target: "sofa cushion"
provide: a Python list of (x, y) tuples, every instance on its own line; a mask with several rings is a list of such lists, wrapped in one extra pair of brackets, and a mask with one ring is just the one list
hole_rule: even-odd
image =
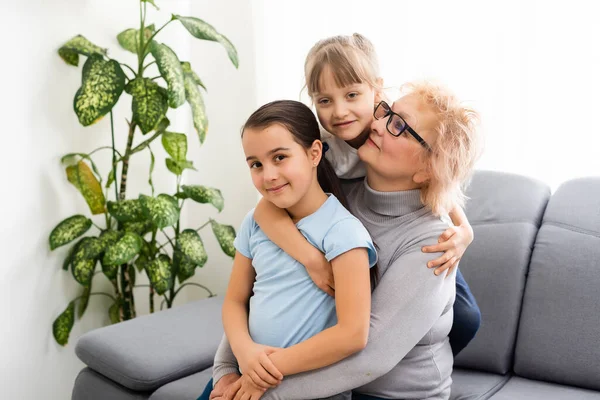
[(455, 369), (452, 374), (452, 380), (453, 380), (450, 400), (484, 400), (488, 399), (502, 387), (509, 379), (509, 375), (501, 375), (477, 371), (461, 369)]
[(128, 389), (112, 381), (100, 374), (88, 368), (83, 368), (76, 378), (71, 400), (104, 400), (108, 399), (113, 400), (148, 400), (150, 393), (146, 392), (136, 392)]
[(212, 367), (205, 370), (166, 384), (153, 393), (149, 399), (150, 400), (171, 400), (175, 399), (180, 400), (196, 400), (202, 393), (208, 382), (212, 376)]
[(515, 373), (523, 377), (600, 390), (600, 312), (598, 306), (600, 295), (600, 177), (570, 181), (562, 185), (551, 199), (535, 244), (525, 292), (515, 357)]
[(513, 377), (508, 382), (501, 390), (490, 398), (490, 400), (582, 400), (600, 400), (600, 393), (584, 389), (525, 379), (517, 377)]
[(105, 376), (130, 389), (140, 391), (149, 391), (154, 390), (167, 383), (203, 370), (212, 365), (214, 356), (223, 334), (221, 315), (222, 297), (215, 297), (182, 305), (169, 310), (137, 318), (133, 320), (91, 331), (80, 338), (76, 346), (76, 355), (91, 368)]
[(511, 370), (515, 342), (525, 281), (534, 241), (550, 195), (550, 190), (548, 186), (531, 178), (505, 173), (485, 171), (477, 171), (466, 194), (470, 197), (465, 211), (475, 233), (475, 240), (467, 250), (460, 263), (461, 270), (474, 295), (482, 314), (481, 327), (475, 338), (456, 358), (455, 366), (490, 372), (503, 375)]

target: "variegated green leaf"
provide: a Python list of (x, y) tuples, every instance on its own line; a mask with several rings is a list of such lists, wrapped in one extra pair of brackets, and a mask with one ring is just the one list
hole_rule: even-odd
[(196, 230), (191, 229), (187, 229), (179, 234), (177, 242), (177, 247), (186, 257), (190, 262), (201, 267), (207, 262), (207, 254), (200, 236)]
[(119, 298), (113, 303), (109, 309), (108, 314), (109, 312), (109, 319), (112, 324), (115, 324), (120, 322), (120, 313), (121, 299)]
[(217, 42), (224, 46), (232, 63), (237, 69), (239, 64), (237, 52), (233, 45), (225, 36), (221, 34), (211, 25), (200, 19), (193, 17), (187, 17), (176, 15), (172, 18), (179, 20), (188, 31), (195, 37), (199, 39), (213, 41)]
[(150, 45), (152, 54), (155, 59), (161, 75), (168, 84), (168, 103), (171, 108), (176, 108), (182, 105), (185, 101), (184, 74), (179, 60), (173, 50), (169, 47), (163, 44), (154, 42)]
[(107, 50), (95, 45), (81, 35), (77, 35), (64, 44), (58, 51), (59, 56), (68, 64), (75, 66), (78, 66), (80, 54), (88, 57), (94, 54), (103, 55), (107, 55)]
[(147, 263), (151, 260), (151, 256), (152, 254), (150, 246), (148, 242), (144, 241), (138, 257), (135, 261), (134, 263), (138, 271), (141, 272), (145, 267), (146, 263)]
[(103, 251), (107, 249), (110, 246), (118, 242), (119, 239), (123, 236), (123, 232), (119, 231), (111, 230), (107, 230), (102, 232), (99, 238), (101, 240), (102, 244)]
[(143, 239), (137, 234), (130, 232), (126, 232), (120, 240), (112, 246), (108, 247), (104, 254), (102, 261), (104, 265), (108, 266), (124, 264), (132, 260), (140, 251)]
[(188, 145), (187, 144), (187, 136), (184, 134), (172, 132), (165, 132), (162, 134), (161, 141), (163, 146), (165, 150), (173, 159), (177, 161), (181, 161), (186, 159)]
[(176, 250), (174, 253), (173, 263), (173, 267), (177, 274), (177, 277), (180, 284), (191, 277), (195, 274), (196, 265), (189, 261), (184, 254)]
[(49, 237), (50, 250), (53, 250), (72, 241), (85, 233), (92, 226), (92, 221), (88, 218), (82, 215), (74, 215), (62, 221), (54, 228)]
[(166, 194), (160, 194), (155, 198), (143, 195), (140, 195), (139, 199), (142, 205), (145, 217), (151, 220), (155, 226), (156, 226), (160, 229), (173, 225), (179, 220), (179, 210), (177, 200), (171, 196)]
[(71, 301), (68, 306), (56, 319), (53, 323), (53, 335), (57, 343), (64, 347), (68, 342), (69, 336), (73, 327), (75, 318), (75, 302)]
[(220, 213), (224, 207), (224, 200), (220, 190), (215, 188), (211, 188), (199, 185), (182, 185), (181, 189), (182, 191), (181, 195), (177, 197), (185, 198), (189, 198), (199, 203), (209, 203), (213, 205)]
[(101, 56), (95, 55), (91, 55), (84, 65), (82, 76), (82, 85), (76, 93), (74, 101), (74, 109), (82, 126), (88, 126), (94, 123), (110, 112), (118, 100), (125, 87), (125, 75), (117, 61), (113, 60), (106, 61)]
[[(140, 35), (140, 30), (131, 28), (122, 32), (117, 35), (117, 39), (122, 48), (126, 50), (135, 54), (138, 54), (139, 49), (138, 46)], [(144, 43), (152, 36), (155, 31), (155, 26), (152, 24), (144, 29)], [(148, 54), (150, 50), (148, 47), (144, 55)]]
[(192, 69), (191, 64), (188, 62), (183, 62), (181, 63), (184, 74), (184, 75), (189, 76), (194, 82), (195, 83), (200, 86), (206, 91), (207, 90), (205, 86), (201, 80), (198, 76)]
[(201, 144), (205, 141), (208, 128), (208, 121), (205, 110), (204, 102), (200, 91), (193, 79), (188, 74), (184, 78), (184, 82), (186, 99), (190, 106), (192, 111), (193, 122)]
[(169, 257), (161, 253), (157, 258), (146, 264), (145, 268), (151, 284), (158, 295), (162, 295), (173, 287), (174, 281), (172, 271), (171, 261)]
[(109, 213), (116, 219), (121, 222), (140, 222), (145, 220), (141, 204), (136, 198), (131, 200), (126, 200), (115, 202), (110, 200), (107, 204), (107, 208)]
[[(121, 231), (107, 230), (102, 233), (99, 238), (101, 240), (104, 252), (110, 247), (117, 243), (121, 237), (125, 234)], [(102, 270), (105, 276), (110, 280), (116, 279), (118, 271), (118, 265), (106, 265), (103, 261), (103, 256), (101, 262)]]
[(83, 196), (87, 203), (93, 215), (104, 213), (106, 200), (100, 183), (88, 165), (84, 161), (80, 161), (75, 165), (69, 166), (66, 168), (67, 180), (76, 187)]
[(143, 236), (148, 233), (152, 231), (154, 227), (151, 221), (143, 221), (139, 222), (127, 222), (123, 223), (123, 230), (126, 232), (133, 232), (141, 236)]
[(87, 237), (78, 243), (77, 247), (73, 256), (72, 265), (72, 272), (73, 276), (77, 282), (84, 286), (88, 286), (90, 285), (98, 258), (104, 249), (102, 240), (94, 237)]
[(91, 282), (90, 285), (84, 287), (83, 290), (77, 309), (77, 314), (78, 320), (82, 318), (88, 306), (91, 292)]
[(194, 167), (192, 162), (188, 160), (177, 161), (169, 158), (168, 157), (165, 161), (168, 170), (175, 174), (176, 175), (181, 175), (185, 169), (189, 169), (196, 170), (196, 168)]
[(74, 244), (69, 250), (68, 254), (65, 258), (63, 262), (63, 270), (67, 271), (72, 262), (75, 251), (80, 242), (86, 238), (84, 237)]
[(233, 243), (236, 235), (235, 230), (232, 226), (220, 224), (213, 220), (211, 220), (211, 224), (213, 232), (219, 243), (224, 253), (228, 255), (233, 258), (235, 256), (236, 250)]
[(168, 97), (166, 90), (153, 81), (147, 78), (136, 78), (128, 83), (125, 88), (126, 92), (133, 96), (132, 105), (133, 115), (133, 119), (139, 126), (144, 135), (155, 129), (162, 120), (168, 109), (168, 105), (167, 101)]

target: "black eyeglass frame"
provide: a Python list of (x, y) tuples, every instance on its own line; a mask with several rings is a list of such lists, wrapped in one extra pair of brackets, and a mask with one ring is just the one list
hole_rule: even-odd
[[(384, 118), (389, 117), (386, 126), (387, 131), (394, 137), (399, 137), (404, 131), (408, 131), (421, 145), (429, 151), (431, 151), (431, 147), (427, 143), (415, 130), (410, 127), (403, 117), (393, 111), (387, 102), (383, 101), (379, 102), (374, 110), (373, 116), (377, 120)], [(394, 134), (389, 127), (392, 120), (392, 116), (398, 117), (404, 123), (404, 127), (398, 134)], [(385, 115), (379, 118), (377, 116), (377, 110), (383, 106), (386, 111)]]

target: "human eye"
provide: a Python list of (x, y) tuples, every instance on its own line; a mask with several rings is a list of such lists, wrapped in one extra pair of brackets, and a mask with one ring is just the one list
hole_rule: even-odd
[(276, 162), (280, 162), (284, 160), (284, 159), (288, 157), (282, 154), (279, 154), (274, 156), (274, 161)]
[(401, 134), (405, 135), (406, 134), (405, 125), (403, 121), (399, 118), (395, 117), (392, 122), (392, 126), (395, 133), (397, 134)]
[(350, 99), (354, 99), (359, 96), (360, 93), (356, 92), (352, 92), (348, 93), (347, 97)]
[(325, 105), (329, 104), (330, 100), (326, 98), (322, 98), (317, 101), (317, 104), (321, 105)]
[(263, 165), (259, 162), (255, 161), (255, 162), (250, 163), (250, 169), (256, 169), (261, 167)]

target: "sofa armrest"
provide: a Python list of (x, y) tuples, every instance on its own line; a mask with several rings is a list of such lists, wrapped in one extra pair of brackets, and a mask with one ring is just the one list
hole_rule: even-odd
[(221, 318), (222, 297), (215, 297), (193, 302), (171, 309), (95, 330), (84, 335), (78, 340), (75, 351), (78, 357), (91, 368), (112, 380), (130, 389), (138, 391), (147, 391), (154, 390), (167, 383), (203, 370), (212, 365), (214, 356), (223, 334)]

